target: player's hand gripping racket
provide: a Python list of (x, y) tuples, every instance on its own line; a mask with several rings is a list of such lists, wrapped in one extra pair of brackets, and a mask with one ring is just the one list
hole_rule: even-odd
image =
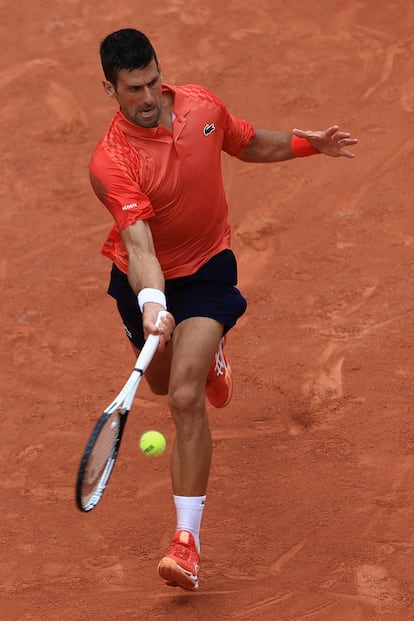
[[(85, 513), (92, 510), (100, 500), (105, 489), (115, 464), (127, 418), (141, 380), (157, 349), (160, 337), (156, 335), (149, 335), (138, 357), (134, 368), (129, 378), (122, 389), (114, 400), (105, 410), (98, 420), (91, 434), (85, 449), (80, 465), (77, 479), (76, 492), (76, 500), (78, 508)], [(157, 324), (162, 317), (165, 311), (161, 311), (158, 316)]]

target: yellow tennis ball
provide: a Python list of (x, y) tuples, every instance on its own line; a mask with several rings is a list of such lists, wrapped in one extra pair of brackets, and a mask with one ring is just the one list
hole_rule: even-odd
[(164, 451), (166, 447), (166, 441), (164, 435), (157, 431), (151, 430), (146, 432), (141, 436), (139, 444), (141, 450), (145, 455), (150, 456), (157, 456), (161, 455)]

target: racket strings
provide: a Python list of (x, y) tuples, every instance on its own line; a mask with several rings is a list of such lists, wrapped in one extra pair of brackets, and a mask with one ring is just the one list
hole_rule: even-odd
[(102, 484), (106, 483), (106, 471), (112, 467), (111, 461), (116, 450), (119, 437), (120, 425), (120, 413), (116, 409), (105, 421), (96, 438), (87, 462), (84, 474), (82, 488), (82, 501), (84, 505), (87, 505), (90, 499)]

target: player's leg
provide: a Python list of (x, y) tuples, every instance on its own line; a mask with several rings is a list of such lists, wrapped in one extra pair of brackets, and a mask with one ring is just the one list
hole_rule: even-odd
[(177, 279), (177, 281), (167, 281), (166, 286), (169, 307), (173, 314), (177, 325), (184, 319), (192, 317), (208, 317), (215, 320), (224, 327), (219, 344), (213, 356), (206, 383), (205, 392), (210, 403), (217, 408), (225, 407), (230, 401), (232, 394), (232, 374), (224, 350), (225, 339), (224, 334), (234, 326), (237, 320), (246, 311), (246, 301), (237, 288), (237, 263), (234, 255), (228, 248), (214, 256), (195, 273), (186, 278)]
[(201, 495), (206, 493), (211, 455), (211, 438), (205, 402), (205, 387), (208, 371), (223, 332), (223, 325), (213, 319), (202, 317), (193, 317), (182, 322), (176, 327), (173, 338), (174, 352), (170, 377), (169, 400), (170, 408), (176, 427), (177, 434), (172, 456), (173, 489), (175, 494), (184, 496)]
[(159, 574), (169, 585), (191, 590), (198, 588), (199, 550), (199, 533), (204, 506), (210, 469), (212, 449), (211, 434), (207, 415), (205, 399), (205, 383), (212, 359), (222, 336), (223, 325), (211, 318), (195, 317), (186, 320), (179, 324), (174, 333), (174, 353), (170, 376), (169, 399), (170, 408), (176, 427), (176, 437), (171, 456), (172, 483), (177, 514), (176, 532), (168, 553), (161, 561), (158, 568)]
[[(237, 267), (235, 257), (229, 249), (220, 253), (207, 262), (196, 274), (167, 282), (167, 298), (177, 324), (190, 317), (205, 316), (206, 311), (209, 317), (216, 320), (228, 330), (234, 325), (238, 317), (242, 315), (246, 307), (246, 302), (236, 287), (237, 279)], [(113, 265), (108, 293), (116, 299), (119, 312), (123, 320), (125, 331), (132, 345), (136, 357), (144, 342), (144, 337), (141, 316), (136, 297), (129, 284), (127, 275)], [(223, 350), (224, 338), (219, 343), (213, 356), (205, 387), (205, 392), (209, 401), (216, 407), (225, 407), (230, 401), (232, 394), (232, 379), (231, 370)], [(173, 342), (169, 342), (165, 352), (158, 352), (146, 372), (146, 378), (154, 394), (164, 395), (168, 393), (170, 368), (172, 357)]]

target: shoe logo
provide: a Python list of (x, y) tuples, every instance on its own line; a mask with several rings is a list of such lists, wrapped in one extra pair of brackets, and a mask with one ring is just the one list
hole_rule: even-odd
[(205, 136), (209, 136), (212, 132), (214, 132), (216, 128), (214, 123), (209, 123), (211, 124), (206, 124), (203, 130), (203, 132)]

